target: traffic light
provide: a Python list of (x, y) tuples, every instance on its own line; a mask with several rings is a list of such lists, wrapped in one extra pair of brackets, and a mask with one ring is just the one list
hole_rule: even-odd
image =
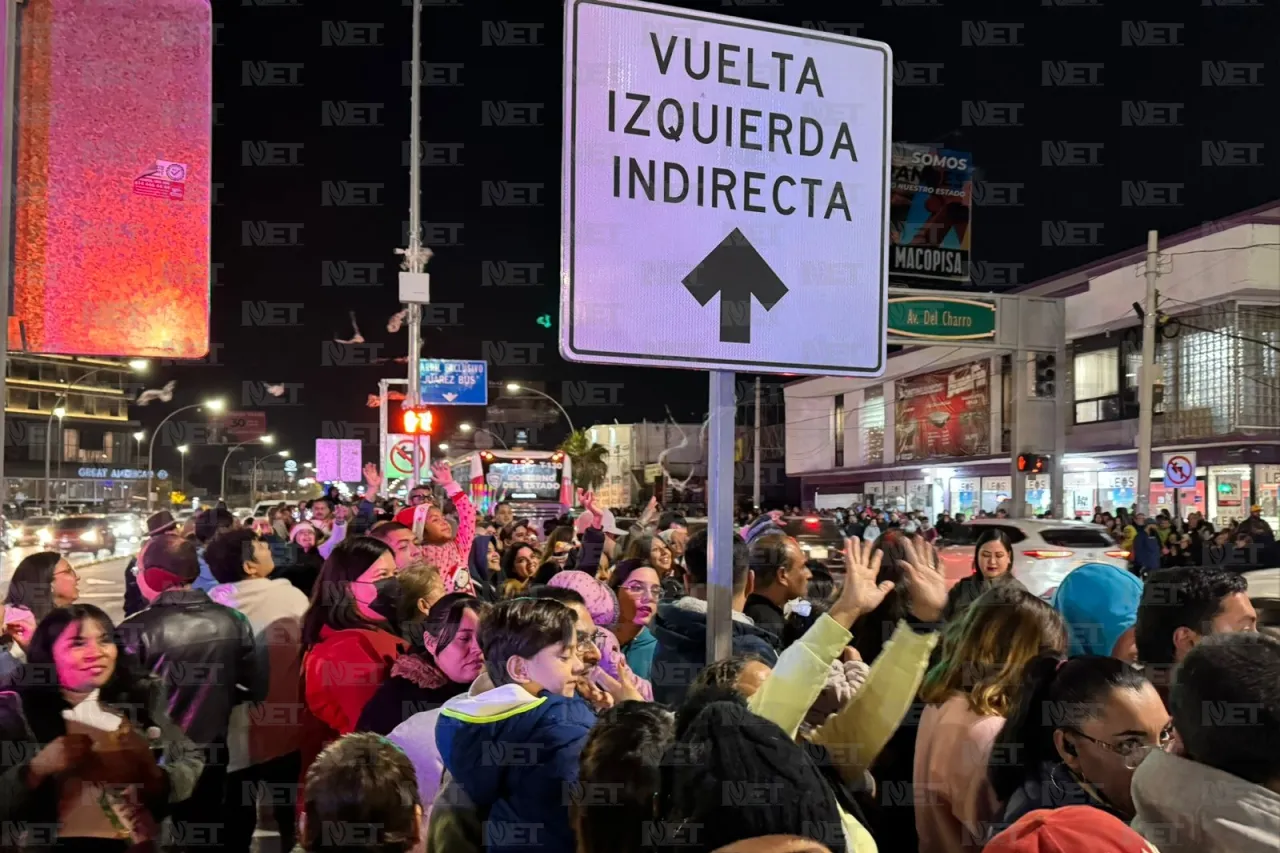
[(1019, 454), (1016, 461), (1018, 472), (1030, 475), (1037, 475), (1047, 471), (1049, 464), (1049, 459), (1045, 456), (1029, 454)]
[(1056, 392), (1056, 356), (1052, 354), (1040, 354), (1035, 357), (1034, 372), (1034, 396), (1039, 398), (1054, 397)]
[(403, 432), (410, 435), (423, 434), (432, 434), (432, 412), (428, 409), (404, 409), (403, 414)]

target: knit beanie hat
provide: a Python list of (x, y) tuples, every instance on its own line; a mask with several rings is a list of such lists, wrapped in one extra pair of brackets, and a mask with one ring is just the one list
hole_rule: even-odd
[(615, 593), (608, 585), (586, 572), (575, 570), (559, 571), (550, 579), (547, 586), (570, 589), (581, 595), (594, 623), (598, 626), (611, 626), (617, 624), (619, 617), (619, 606)]
[(741, 840), (771, 835), (798, 835), (821, 840), (834, 853), (846, 851), (842, 820), (835, 798), (816, 767), (798, 744), (775, 724), (750, 712), (740, 701), (715, 701), (704, 706), (683, 730), (664, 765), (664, 819), (671, 827), (697, 826), (681, 849), (712, 851)]
[(1087, 805), (1075, 805), (1051, 809), (1043, 809), (1030, 812), (993, 838), (984, 849), (984, 853), (1095, 853), (1159, 853), (1157, 848), (1119, 819), (1101, 809)]

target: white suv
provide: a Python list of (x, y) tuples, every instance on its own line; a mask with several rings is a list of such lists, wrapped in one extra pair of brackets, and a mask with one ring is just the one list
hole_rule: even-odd
[(954, 582), (972, 573), (976, 543), (985, 531), (994, 528), (1006, 533), (1013, 547), (1013, 575), (1032, 593), (1046, 599), (1050, 598), (1064, 577), (1077, 567), (1086, 563), (1105, 563), (1129, 570), (1129, 553), (1118, 546), (1104, 527), (1081, 522), (1045, 519), (978, 518), (953, 528), (950, 536), (938, 542), (939, 555), (949, 581)]

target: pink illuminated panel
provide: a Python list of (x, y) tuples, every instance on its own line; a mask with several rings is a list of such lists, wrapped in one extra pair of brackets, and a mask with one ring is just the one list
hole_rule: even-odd
[(95, 0), (31, 0), (21, 7), (17, 144), (14, 327), (10, 348), (64, 354), (200, 358), (209, 350), (211, 84), (212, 18), (208, 0), (148, 0), (136, 3)]

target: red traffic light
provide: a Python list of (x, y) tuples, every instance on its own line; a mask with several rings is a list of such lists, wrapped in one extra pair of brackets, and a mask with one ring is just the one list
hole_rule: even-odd
[(430, 434), (432, 430), (432, 412), (428, 409), (406, 409), (403, 413), (403, 431), (407, 434)]

